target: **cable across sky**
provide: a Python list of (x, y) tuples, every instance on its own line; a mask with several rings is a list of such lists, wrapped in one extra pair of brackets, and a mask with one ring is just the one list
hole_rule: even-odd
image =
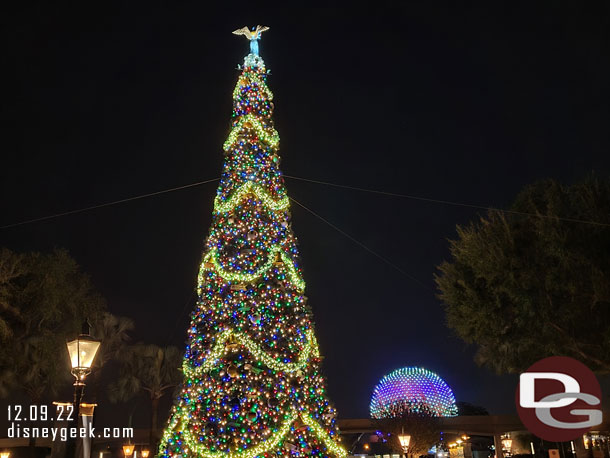
[[(333, 187), (393, 197), (403, 198), (439, 204), (468, 208), (499, 212), (510, 214), (540, 218), (544, 218), (573, 223), (586, 224), (605, 227), (610, 227), (610, 223), (561, 217), (541, 214), (537, 214), (475, 204), (445, 200), (365, 188), (339, 184), (325, 181), (299, 177), (292, 175), (282, 175), (290, 179)], [(1, 226), (0, 230), (52, 219), (110, 206), (129, 202), (145, 198), (190, 188), (217, 181), (220, 178), (214, 178), (206, 180), (158, 191), (82, 208), (30, 219)]]

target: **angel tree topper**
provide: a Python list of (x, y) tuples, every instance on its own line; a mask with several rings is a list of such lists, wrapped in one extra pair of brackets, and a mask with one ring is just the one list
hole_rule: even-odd
[(238, 35), (243, 35), (250, 40), (250, 53), (257, 56), (259, 55), (259, 49), (258, 42), (262, 33), (270, 29), (268, 28), (270, 27), (257, 25), (256, 28), (253, 28), (252, 31), (245, 27), (236, 30), (231, 33)]

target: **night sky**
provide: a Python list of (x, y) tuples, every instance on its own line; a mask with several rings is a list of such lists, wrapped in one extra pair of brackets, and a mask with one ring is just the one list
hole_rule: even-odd
[[(282, 168), (285, 174), (340, 184), (484, 206), (506, 207), (524, 185), (549, 176), (570, 184), (594, 171), (600, 176), (610, 173), (610, 8), (608, 3), (562, 2), (485, 2), (467, 7), (427, 1), (386, 8), (350, 9), (264, 9), (251, 2), (215, 10), (204, 2), (131, 2), (27, 3), (2, 7), (2, 148), (0, 226), (219, 177), (223, 158), (221, 146), (229, 132), (232, 92), (248, 43), (230, 32), (245, 25), (270, 25), (261, 42), (261, 54), (272, 73), (268, 83), (275, 96), (275, 122), (281, 138)], [(457, 399), (485, 406), (493, 413), (512, 413), (515, 377), (497, 376), (473, 363), (473, 351), (447, 329), (433, 281), (436, 266), (449, 255), (447, 239), (455, 237), (455, 226), (476, 218), (483, 210), (340, 189), (286, 178), (289, 194), (424, 284), (408, 278), (293, 203), (293, 227), (300, 243), (308, 300), (313, 309), (330, 395), (342, 418), (366, 417), (372, 388), (383, 375), (405, 365), (421, 365), (440, 374), (454, 390)], [(0, 230), (0, 245), (16, 250), (44, 250), (66, 246), (108, 301), (110, 311), (136, 320), (135, 340), (183, 347), (194, 295), (195, 278), (209, 225), (216, 184), (209, 184), (60, 218)]]

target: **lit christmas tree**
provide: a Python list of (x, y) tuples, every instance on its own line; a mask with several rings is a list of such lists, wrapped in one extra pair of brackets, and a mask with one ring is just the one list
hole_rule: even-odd
[(289, 201), (279, 167), (279, 135), (272, 125), (273, 96), (266, 83), (268, 71), (258, 52), (258, 39), (267, 28), (258, 26), (253, 31), (244, 28), (234, 32), (250, 38), (250, 48), (233, 94), (232, 129), (224, 145), (225, 159), (223, 171), (214, 205), (212, 223), (198, 277), (199, 302), (192, 315), (183, 367), (184, 383), (173, 407), (159, 447), (159, 456), (254, 458), (278, 456), (346, 456), (340, 442), (335, 420), (336, 412), (325, 395), (325, 381), (320, 372), (320, 358), (313, 328), (311, 311), (306, 301), (296, 240), (290, 225)]

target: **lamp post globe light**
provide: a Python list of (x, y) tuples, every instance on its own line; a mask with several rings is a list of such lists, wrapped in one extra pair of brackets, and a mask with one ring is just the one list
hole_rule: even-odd
[(411, 436), (403, 433), (403, 434), (398, 435), (399, 443), (400, 441), (401, 446), (405, 452), (406, 454), (410, 443)]
[(408, 452), (411, 438), (411, 436), (407, 434), (405, 434), (404, 429), (403, 427), (401, 430), (401, 434), (397, 435), (401, 446), (403, 450), (405, 456), (409, 456)]
[(100, 346), (101, 342), (93, 338), (89, 334), (90, 330), (90, 326), (87, 321), (83, 326), (83, 332), (74, 340), (67, 342), (67, 347), (72, 368), (71, 372), (76, 380), (74, 385), (84, 385), (84, 381), (86, 377), (91, 371), (91, 366)]
[[(71, 365), (71, 372), (75, 379), (74, 386), (73, 415), (71, 428), (79, 428), (79, 411), (85, 385), (84, 381), (86, 377), (91, 371), (91, 367), (101, 343), (100, 341), (90, 336), (90, 325), (87, 320), (83, 325), (81, 334), (79, 334), (77, 338), (66, 343)], [(76, 450), (76, 440), (69, 440), (66, 446), (66, 458), (74, 458)]]
[(87, 320), (83, 325), (82, 333), (74, 340), (67, 342), (67, 347), (70, 358), (71, 366), (71, 373), (75, 378), (74, 389), (74, 413), (78, 419), (78, 412), (85, 384), (84, 381), (86, 377), (91, 371), (91, 367), (95, 357), (99, 349), (101, 342), (89, 335), (90, 331), (90, 326)]

